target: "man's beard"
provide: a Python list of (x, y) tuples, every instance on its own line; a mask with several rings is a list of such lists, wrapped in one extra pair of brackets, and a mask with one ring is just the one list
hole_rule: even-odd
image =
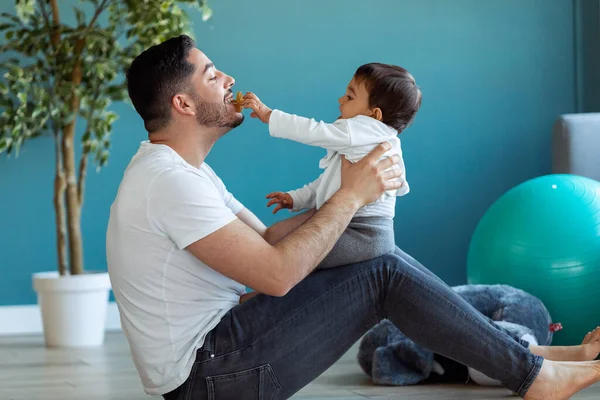
[(240, 125), (244, 119), (243, 114), (241, 117), (237, 114), (231, 114), (228, 110), (228, 106), (224, 103), (220, 104), (206, 101), (200, 98), (200, 96), (196, 94), (195, 99), (197, 105), (196, 108), (196, 118), (198, 123), (203, 126), (210, 127), (234, 128)]

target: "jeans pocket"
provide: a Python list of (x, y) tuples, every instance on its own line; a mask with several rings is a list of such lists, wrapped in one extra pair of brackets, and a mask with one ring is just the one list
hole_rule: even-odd
[(208, 400), (227, 400), (231, 399), (240, 400), (275, 400), (281, 388), (272, 368), (268, 363), (260, 366), (250, 369), (227, 374), (211, 376), (206, 377), (208, 396)]

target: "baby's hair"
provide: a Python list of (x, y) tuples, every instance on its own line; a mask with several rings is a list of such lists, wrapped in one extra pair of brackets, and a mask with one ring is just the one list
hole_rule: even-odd
[(382, 122), (394, 128), (400, 133), (408, 127), (414, 119), (421, 105), (422, 98), (422, 94), (413, 76), (405, 69), (401, 67), (393, 65), (380, 63), (369, 63), (359, 67), (355, 73), (355, 79), (357, 83), (364, 82), (366, 88), (369, 94), (369, 108), (379, 107), (382, 112)]

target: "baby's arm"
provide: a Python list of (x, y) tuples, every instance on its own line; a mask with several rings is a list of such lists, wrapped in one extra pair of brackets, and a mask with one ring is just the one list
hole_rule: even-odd
[(273, 110), (269, 122), (269, 133), (273, 137), (289, 139), (303, 144), (315, 146), (336, 151), (341, 151), (351, 147), (351, 138), (348, 121), (342, 119), (330, 124), (322, 121), (318, 122), (314, 119), (311, 119), (283, 112), (279, 110)]
[(316, 180), (298, 189), (290, 191), (286, 193), (280, 192), (274, 192), (267, 195), (267, 199), (271, 199), (266, 206), (269, 207), (274, 204), (278, 204), (272, 213), (274, 214), (284, 207), (293, 211), (299, 211), (305, 209), (311, 209), (316, 207), (316, 192), (323, 175), (322, 173)]
[(305, 209), (310, 209), (316, 207), (316, 191), (319, 185), (323, 175), (322, 173), (316, 180), (306, 185), (301, 188), (287, 192), (291, 196), (293, 200), (292, 211), (299, 211)]
[(244, 97), (244, 107), (253, 109), (251, 116), (259, 119), (263, 122), (269, 124), (269, 131), (271, 136), (293, 140), (304, 144), (316, 146), (336, 151), (340, 151), (351, 146), (351, 135), (347, 120), (340, 119), (330, 124), (323, 122), (317, 122), (316, 120), (285, 113), (279, 110), (272, 110), (263, 104), (254, 93), (248, 92)]

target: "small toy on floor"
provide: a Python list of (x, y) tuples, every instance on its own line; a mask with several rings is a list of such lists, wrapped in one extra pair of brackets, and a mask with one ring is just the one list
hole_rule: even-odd
[[(388, 320), (384, 320), (369, 331), (361, 340), (358, 356), (359, 363), (364, 372), (369, 375), (375, 384), (404, 386), (427, 382), (463, 382), (471, 380), (478, 384), (488, 386), (500, 386), (500, 382), (494, 380), (479, 372), (460, 363), (433, 352), (417, 344), (407, 337)], [(455, 291), (475, 308), (495, 324), (509, 331), (516, 337), (531, 344), (549, 346), (552, 342), (553, 334), (562, 328), (561, 323), (553, 323), (549, 312), (540, 300), (528, 293), (507, 285), (463, 285), (452, 287)]]

